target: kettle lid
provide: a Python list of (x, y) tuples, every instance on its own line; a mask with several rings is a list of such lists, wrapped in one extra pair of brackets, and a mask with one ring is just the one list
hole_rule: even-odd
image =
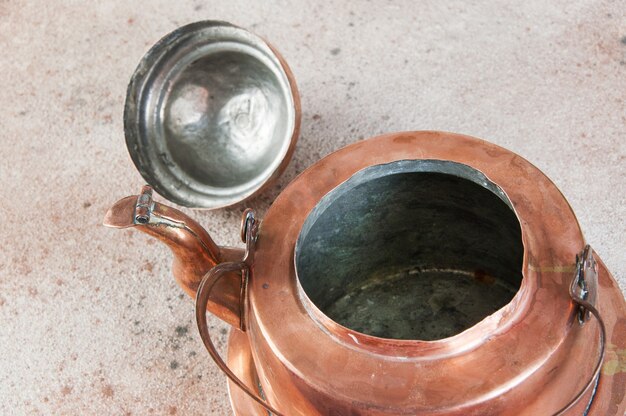
[(284, 171), (295, 149), (301, 118), (299, 96), (293, 75), (283, 58), (264, 40), (246, 30), (226, 22), (214, 21), (200, 21), (182, 27), (165, 36), (146, 53), (137, 67), (129, 84), (125, 103), (124, 126), (127, 147), (135, 165), (143, 177), (159, 194), (176, 203), (188, 207), (212, 209), (233, 205), (249, 198), (275, 179)]

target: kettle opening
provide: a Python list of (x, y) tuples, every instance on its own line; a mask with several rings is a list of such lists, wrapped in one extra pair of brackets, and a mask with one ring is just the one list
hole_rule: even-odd
[(430, 341), (451, 337), (473, 326), (509, 303), (519, 290), (522, 281), (523, 247), (520, 223), (506, 194), (483, 174), (470, 166), (450, 161), (432, 160), (401, 160), (387, 164), (371, 166), (357, 173), (323, 197), (309, 214), (304, 223), (296, 244), (295, 261), (299, 283), (309, 300), (330, 319), (352, 330), (381, 338)]

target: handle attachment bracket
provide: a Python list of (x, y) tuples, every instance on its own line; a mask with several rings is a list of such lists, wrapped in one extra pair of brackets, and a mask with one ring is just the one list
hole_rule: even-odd
[(576, 270), (569, 291), (570, 296), (577, 308), (577, 320), (582, 327), (590, 318), (592, 314), (598, 322), (599, 332), (599, 353), (592, 376), (578, 394), (556, 413), (552, 416), (558, 416), (565, 415), (584, 395), (593, 385), (593, 392), (585, 410), (582, 416), (587, 416), (592, 406), (599, 381), (600, 373), (604, 359), (606, 347), (606, 329), (605, 324), (599, 312), (596, 308), (598, 287), (598, 280), (597, 263), (593, 255), (593, 251), (589, 245), (585, 245), (584, 249), (576, 257)]

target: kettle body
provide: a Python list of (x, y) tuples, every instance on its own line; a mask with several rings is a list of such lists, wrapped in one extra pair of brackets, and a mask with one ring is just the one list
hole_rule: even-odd
[[(114, 227), (134, 226), (167, 242), (174, 252), (177, 278), (192, 296), (197, 291), (197, 315), (201, 334), (211, 352), (204, 315), (207, 309), (233, 325), (227, 363), (214, 356), (231, 380), (231, 397), (236, 414), (327, 415), (536, 415), (623, 414), (626, 373), (606, 370), (606, 364), (626, 342), (626, 304), (613, 278), (585, 241), (572, 209), (554, 184), (534, 166), (516, 154), (479, 139), (449, 132), (398, 132), (358, 142), (325, 157), (297, 177), (278, 197), (261, 222), (246, 214), (243, 229), (246, 250), (219, 247), (182, 213), (173, 214), (147, 196), (127, 197), (110, 210), (104, 223)], [(142, 218), (143, 207), (160, 215)]]

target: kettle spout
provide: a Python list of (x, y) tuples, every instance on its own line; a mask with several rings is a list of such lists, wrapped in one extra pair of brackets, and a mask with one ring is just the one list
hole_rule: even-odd
[[(114, 204), (105, 215), (103, 225), (112, 228), (123, 228), (134, 227), (138, 230), (158, 239), (170, 247), (174, 257), (172, 269), (175, 279), (188, 295), (194, 297), (201, 280), (208, 271), (222, 261), (228, 261), (239, 251), (231, 248), (221, 249), (198, 223), (180, 211), (154, 201), (152, 197), (152, 187), (144, 186), (139, 195), (125, 197)], [(243, 288), (241, 275), (236, 272), (223, 277), (216, 286), (207, 308), (211, 312), (232, 325), (239, 327), (241, 323), (241, 296)]]

